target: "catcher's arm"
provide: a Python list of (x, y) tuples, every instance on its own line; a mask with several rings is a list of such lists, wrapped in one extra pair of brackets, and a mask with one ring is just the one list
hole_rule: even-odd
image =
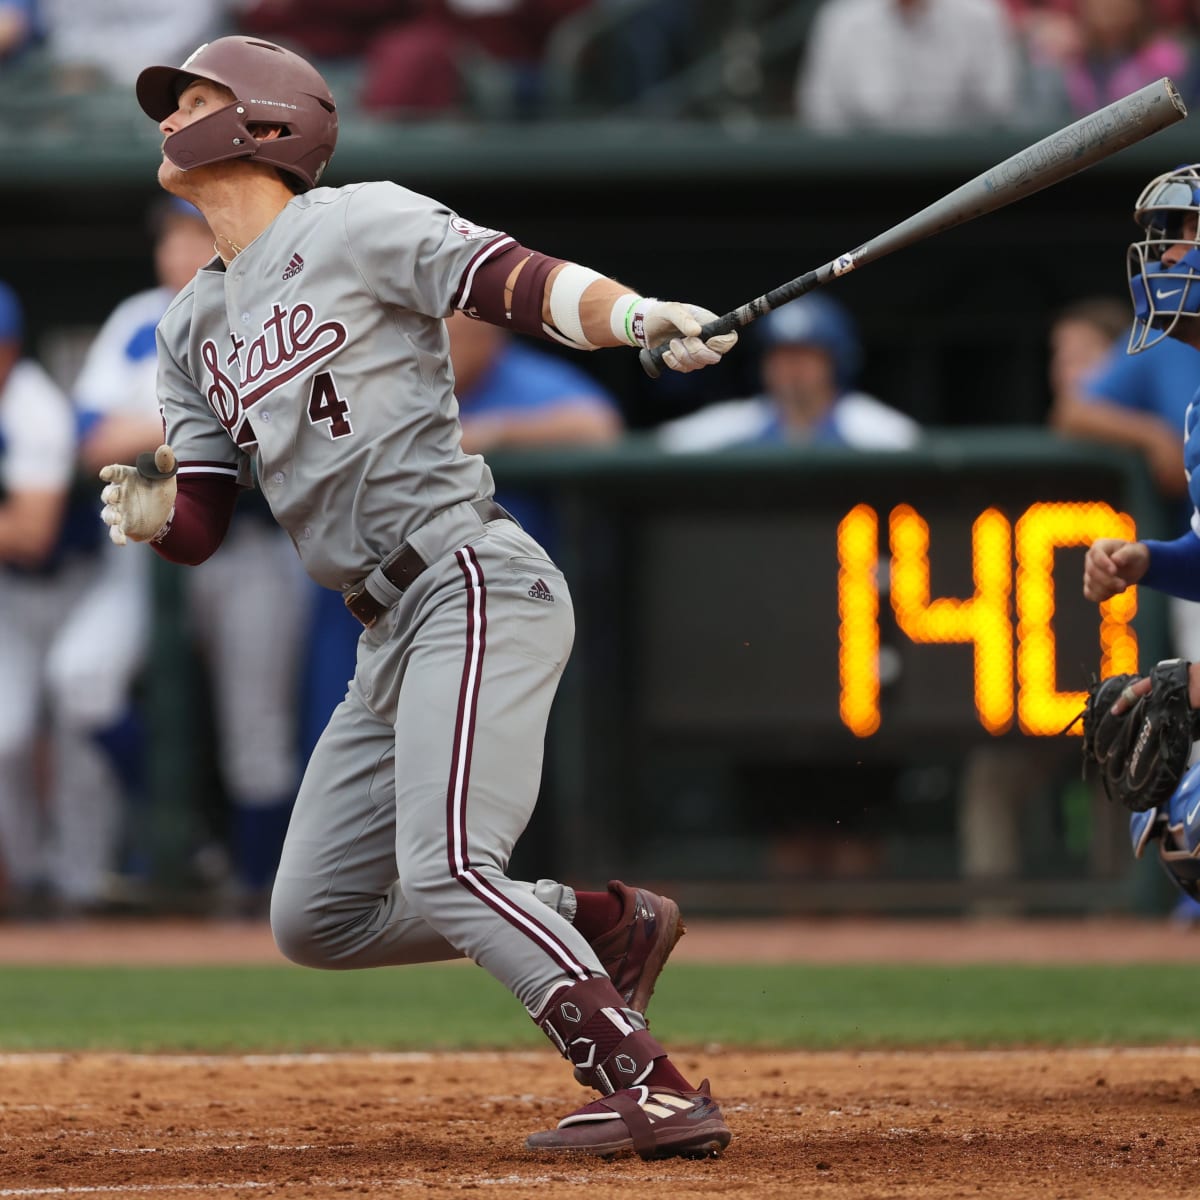
[(1101, 538), (1092, 543), (1085, 556), (1083, 589), (1086, 600), (1101, 602), (1123, 592), (1129, 587), (1141, 581), (1149, 568), (1150, 552), (1145, 543), (1113, 538)]

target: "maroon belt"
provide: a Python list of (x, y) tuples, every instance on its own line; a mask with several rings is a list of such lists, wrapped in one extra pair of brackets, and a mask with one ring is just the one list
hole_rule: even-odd
[[(405, 543), (383, 569), (384, 576), (401, 592), (405, 591), (429, 565), (410, 544)], [(388, 606), (376, 599), (363, 585), (344, 593), (344, 603), (353, 616), (367, 628), (371, 627)], [(513, 519), (505, 509), (493, 500), (472, 501), (472, 507), (484, 523), (501, 519)]]

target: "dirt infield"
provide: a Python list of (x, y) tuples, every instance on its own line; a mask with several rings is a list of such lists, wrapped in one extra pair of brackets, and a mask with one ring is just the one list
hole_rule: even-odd
[[(994, 1196), (1076, 1200), (1194, 1195), (1200, 1141), (1189, 1116), (1200, 1098), (1200, 1051), (1186, 1049), (903, 1053), (745, 1053), (732, 1049), (692, 1050), (674, 1057), (695, 1080), (709, 1073), (735, 1137), (724, 1158), (702, 1162), (564, 1159), (523, 1150), (525, 1134), (551, 1125), (585, 1098), (550, 1049), (534, 1054), (216, 1056), (0, 1055), (0, 1197), (276, 1195), (291, 1198), (450, 1196), (481, 1189), (514, 1200), (737, 1197), (866, 1200)], [(836, 921), (750, 926), (695, 926), (676, 951), (680, 960), (1071, 961), (1195, 960), (1200, 939), (1160, 925), (1134, 922), (994, 923)], [(0, 962), (278, 962), (265, 927), (121, 923), (0, 928)]]
[(1110, 1052), (894, 1054), (684, 1054), (678, 1060), (691, 1075), (712, 1071), (736, 1139), (720, 1161), (565, 1160), (522, 1150), (525, 1134), (548, 1125), (582, 1098), (550, 1051), (521, 1055), (213, 1058), (70, 1056), (14, 1056), (0, 1060), (5, 1086), (0, 1108), (0, 1197), (120, 1194), (125, 1197), (269, 1195), (293, 1198), (451, 1196), (478, 1190), (516, 1200), (568, 1197), (620, 1200), (656, 1194), (676, 1200), (705, 1197), (940, 1200), (953, 1197), (1137, 1198), (1194, 1196), (1200, 1139), (1189, 1116), (1200, 1094), (1200, 1056), (1184, 1052)]

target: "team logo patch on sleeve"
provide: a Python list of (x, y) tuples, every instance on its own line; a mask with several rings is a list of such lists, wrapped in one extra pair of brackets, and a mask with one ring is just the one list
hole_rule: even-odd
[(500, 231), (478, 225), (458, 216), (453, 216), (449, 223), (451, 229), (466, 240), (479, 240), (499, 236)]

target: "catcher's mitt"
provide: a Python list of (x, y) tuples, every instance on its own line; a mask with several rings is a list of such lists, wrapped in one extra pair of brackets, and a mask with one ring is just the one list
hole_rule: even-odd
[(1083, 717), (1084, 728), (1083, 749), (1085, 764), (1093, 760), (1099, 765), (1106, 795), (1138, 813), (1169, 801), (1186, 769), (1193, 741), (1200, 735), (1200, 712), (1190, 708), (1188, 697), (1188, 661), (1175, 658), (1158, 663), (1150, 672), (1151, 690), (1118, 716), (1110, 711), (1124, 689), (1140, 677), (1128, 673), (1099, 680), (1089, 690)]

